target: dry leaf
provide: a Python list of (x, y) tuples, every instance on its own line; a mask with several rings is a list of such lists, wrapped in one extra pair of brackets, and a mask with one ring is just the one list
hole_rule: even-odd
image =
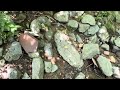
[(98, 66), (94, 58), (92, 58), (92, 60), (95, 66), (98, 67)]
[(54, 56), (51, 60), (51, 63), (54, 64), (55, 64), (56, 60)]
[(79, 48), (82, 48), (84, 44), (79, 44)]
[(109, 58), (110, 62), (111, 62), (115, 63), (116, 61), (116, 60), (113, 56), (109, 56)]

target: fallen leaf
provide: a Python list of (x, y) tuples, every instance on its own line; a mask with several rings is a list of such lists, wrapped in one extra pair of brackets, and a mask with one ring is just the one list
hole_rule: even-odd
[(116, 60), (113, 56), (109, 56), (109, 58), (110, 62), (111, 62), (115, 63), (116, 61)]
[(98, 67), (98, 66), (94, 58), (92, 58), (92, 60), (95, 66)]
[(79, 48), (82, 48), (84, 44), (79, 44)]
[(51, 60), (51, 63), (54, 64), (55, 64), (56, 60), (54, 56)]

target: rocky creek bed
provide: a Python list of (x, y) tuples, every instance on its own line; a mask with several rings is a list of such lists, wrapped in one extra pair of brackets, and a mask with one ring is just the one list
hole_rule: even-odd
[[(14, 16), (13, 21), (23, 27), (19, 32), (17, 36), (10, 39), (5, 45), (1, 39), (0, 42), (0, 78), (3, 79), (119, 79), (120, 77), (120, 26), (119, 28), (120, 20), (120, 15), (118, 11), (111, 11), (107, 17), (106, 12), (100, 11), (60, 11), (56, 12), (52, 11), (10, 11), (10, 16)], [(115, 14), (112, 16), (113, 12)], [(112, 22), (110, 21), (112, 17)]]

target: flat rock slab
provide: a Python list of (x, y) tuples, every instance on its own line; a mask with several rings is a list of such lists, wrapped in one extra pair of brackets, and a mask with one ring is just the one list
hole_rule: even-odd
[(59, 53), (63, 58), (64, 60), (68, 62), (71, 66), (76, 67), (82, 67), (83, 65), (83, 60), (81, 59), (81, 55), (79, 53), (75, 48), (76, 47), (72, 46), (68, 39), (68, 36), (61, 32), (57, 32), (55, 35), (55, 40), (57, 48), (57, 49)]
[(38, 40), (34, 37), (33, 36), (26, 33), (24, 34), (20, 34), (19, 39), (19, 41), (21, 45), (27, 54), (28, 53), (36, 52), (38, 47)]
[(92, 59), (95, 55), (100, 54), (99, 45), (98, 44), (94, 44), (90, 43), (91, 44), (84, 44), (82, 52), (82, 59), (86, 60), (87, 59)]
[(43, 61), (41, 57), (37, 57), (39, 58), (33, 58), (32, 65), (32, 79), (43, 79), (44, 71), (44, 65)]
[(105, 57), (101, 55), (100, 55), (97, 60), (99, 66), (103, 73), (107, 76), (111, 76), (113, 73), (112, 69), (112, 65), (110, 61), (108, 61), (110, 60)]

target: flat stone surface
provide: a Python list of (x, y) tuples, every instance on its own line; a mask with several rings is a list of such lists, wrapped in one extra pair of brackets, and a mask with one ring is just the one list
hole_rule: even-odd
[(29, 53), (36, 52), (38, 47), (38, 40), (34, 37), (32, 35), (26, 34), (20, 34), (19, 39), (19, 41), (21, 45), (26, 52), (27, 53)]

